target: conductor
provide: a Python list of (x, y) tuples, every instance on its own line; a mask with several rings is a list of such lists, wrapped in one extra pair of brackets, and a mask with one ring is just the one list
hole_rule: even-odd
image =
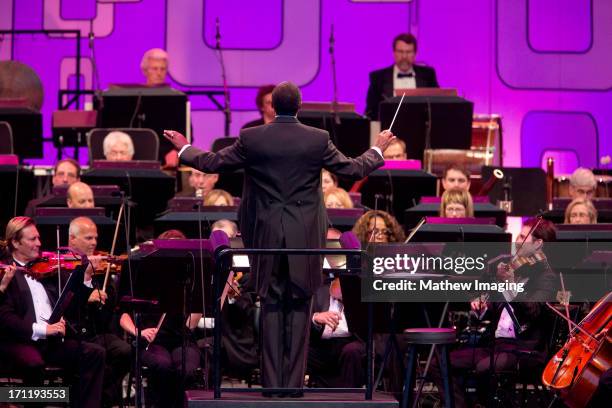
[[(242, 130), (238, 139), (233, 145), (214, 153), (203, 151), (190, 145), (184, 136), (175, 131), (165, 131), (164, 135), (179, 149), (179, 158), (182, 163), (207, 173), (221, 173), (244, 168), (244, 184), (239, 216), (240, 228), (245, 248), (324, 248), (327, 217), (323, 203), (320, 174), (323, 168), (335, 174), (353, 178), (362, 178), (384, 164), (382, 153), (395, 138), (390, 131), (383, 131), (377, 136), (376, 145), (355, 159), (345, 157), (330, 140), (328, 132), (301, 124), (295, 117), (301, 105), (301, 94), (299, 88), (291, 82), (283, 82), (275, 87), (272, 93), (272, 103), (276, 113), (275, 119), (268, 124)], [(266, 388), (303, 388), (305, 354), (308, 349), (312, 294), (321, 286), (321, 256), (253, 256), (251, 265), (256, 291), (262, 301), (261, 331), (262, 367), (262, 385)], [(288, 396), (300, 397), (304, 392), (297, 392)], [(264, 396), (278, 396), (265, 392)]]

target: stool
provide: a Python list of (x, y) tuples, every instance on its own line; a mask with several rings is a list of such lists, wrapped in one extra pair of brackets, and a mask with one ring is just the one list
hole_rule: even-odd
[(415, 377), (416, 364), (417, 360), (416, 354), (418, 345), (438, 345), (441, 351), (439, 364), (444, 387), (445, 405), (448, 408), (454, 408), (454, 400), (449, 361), (449, 351), (448, 346), (454, 344), (456, 340), (456, 332), (454, 329), (442, 328), (412, 328), (404, 330), (404, 338), (408, 346), (408, 361), (406, 367), (402, 397), (401, 407), (406, 408), (413, 395), (413, 384)]

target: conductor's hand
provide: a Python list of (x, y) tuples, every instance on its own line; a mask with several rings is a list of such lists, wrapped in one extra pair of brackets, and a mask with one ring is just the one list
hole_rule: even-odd
[(149, 343), (153, 342), (157, 334), (157, 328), (148, 328), (141, 331), (141, 337), (148, 341)]
[(165, 137), (173, 144), (176, 149), (180, 151), (185, 145), (189, 144), (189, 143), (185, 136), (178, 132), (173, 130), (164, 130), (164, 137)]
[(313, 316), (313, 320), (318, 324), (323, 325), (329, 325), (332, 330), (336, 329), (339, 323), (340, 317), (339, 313), (332, 311), (328, 311), (326, 312), (317, 313)]
[(380, 148), (383, 153), (387, 148), (396, 138), (391, 131), (387, 130), (385, 130), (378, 134), (375, 144), (376, 147)]
[(56, 336), (64, 336), (65, 334), (65, 323), (64, 319), (61, 319), (60, 321), (54, 324), (51, 324), (47, 325), (46, 330), (46, 335), (47, 337)]

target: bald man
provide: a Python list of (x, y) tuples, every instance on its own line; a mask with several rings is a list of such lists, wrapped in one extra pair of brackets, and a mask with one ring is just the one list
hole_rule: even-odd
[[(104, 279), (104, 275), (94, 276), (91, 268), (87, 268), (84, 284), (94, 289), (89, 299), (89, 305), (81, 314), (81, 321), (72, 323), (78, 326), (84, 340), (100, 345), (106, 349), (106, 360), (103, 395), (103, 406), (113, 406), (121, 404), (121, 381), (130, 368), (131, 362), (131, 346), (112, 332), (111, 323), (114, 319), (114, 311), (116, 304), (116, 291), (111, 277), (106, 292), (100, 290)], [(76, 217), (69, 225), (69, 246), (74, 251), (90, 257), (93, 265), (97, 264), (94, 253), (96, 249), (98, 236), (96, 224), (89, 217)], [(100, 300), (104, 300), (104, 304), (100, 307)]]
[(91, 208), (95, 207), (94, 198), (93, 192), (90, 186), (85, 183), (81, 182), (75, 182), (68, 188), (67, 193), (67, 204), (68, 208)]

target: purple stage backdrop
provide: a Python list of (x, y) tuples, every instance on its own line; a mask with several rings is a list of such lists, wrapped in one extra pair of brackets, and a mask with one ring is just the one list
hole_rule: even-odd
[[(339, 100), (356, 103), (358, 111), (363, 113), (369, 71), (392, 64), (391, 40), (398, 32), (413, 31), (419, 39), (418, 61), (435, 66), (441, 86), (459, 89), (459, 94), (475, 102), (475, 113), (500, 113), (504, 119), (504, 160), (507, 165), (540, 166), (544, 156), (555, 155), (563, 172), (580, 165), (594, 167), (601, 156), (612, 154), (612, 51), (612, 2), (607, 0), (421, 0), (403, 1), (327, 0), (0, 0), (0, 29), (80, 29), (83, 35), (82, 81), (88, 89), (94, 84), (89, 32), (95, 33), (94, 47), (101, 88), (113, 83), (143, 81), (139, 67), (141, 56), (148, 48), (163, 47), (171, 54), (170, 73), (173, 84), (180, 89), (200, 87), (221, 89), (220, 67), (214, 50), (215, 18), (219, 18), (233, 111), (231, 133), (236, 135), (243, 123), (258, 116), (253, 104), (257, 86), (291, 79), (302, 87), (305, 100), (331, 100), (332, 91), (329, 49), (330, 26), (334, 25)], [(15, 59), (34, 67), (44, 84), (45, 100), (43, 108), (45, 137), (50, 135), (50, 113), (57, 108), (57, 89), (75, 85), (75, 39), (22, 34), (16, 37), (4, 36), (0, 42), (0, 60)], [(207, 148), (212, 140), (223, 134), (223, 117), (203, 96), (192, 99), (194, 131), (197, 145)], [(49, 144), (45, 148), (45, 158), (32, 163), (52, 163), (56, 150)]]

